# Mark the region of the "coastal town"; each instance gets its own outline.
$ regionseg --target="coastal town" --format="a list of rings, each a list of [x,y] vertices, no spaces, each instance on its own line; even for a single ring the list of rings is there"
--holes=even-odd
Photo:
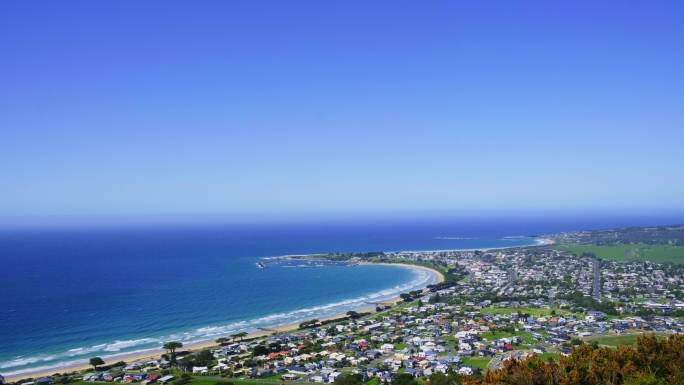
[[[591,1],[201,0],[0,0],[0,245],[0,385],[684,385],[684,0]]]
[[[241,333],[217,339],[215,347],[195,351],[183,350],[182,344],[171,342],[164,347],[168,351],[156,359],[128,362],[107,363],[91,360],[93,370],[17,380],[22,385],[44,385],[89,382],[109,382],[182,385],[186,384],[257,383],[265,384],[296,383],[330,383],[403,384],[422,383],[440,373],[475,378],[503,367],[506,362],[537,356],[549,361],[571,355],[575,348],[586,345],[608,347],[634,344],[642,334],[663,338],[684,333],[684,264],[648,261],[636,254],[646,254],[656,246],[680,251],[684,226],[642,230],[637,243],[622,243],[620,236],[634,238],[633,231],[613,232],[610,244],[605,244],[604,234],[570,233],[545,235],[539,246],[483,250],[403,252],[329,255],[328,260],[345,261],[351,268],[358,263],[393,263],[414,264],[439,271],[445,280],[424,289],[402,294],[400,302],[376,303],[374,312],[350,312],[337,319],[305,321],[294,331],[268,333],[257,336]],[[601,257],[602,248],[616,245],[638,245],[638,252],[624,252],[614,258]],[[588,246],[594,247],[594,253],[583,251]]]

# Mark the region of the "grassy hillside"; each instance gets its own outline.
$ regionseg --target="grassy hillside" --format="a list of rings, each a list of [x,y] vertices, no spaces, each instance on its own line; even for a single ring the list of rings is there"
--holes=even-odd
[[[633,244],[611,245],[602,246],[596,245],[580,245],[558,244],[556,248],[579,256],[585,253],[592,253],[604,260],[621,261],[649,261],[657,263],[673,263],[684,264],[684,247],[679,246],[661,245]]]
[[[596,341],[600,346],[615,347],[626,345],[629,346],[633,346],[637,344],[637,341],[640,336],[645,335],[644,333],[631,333],[627,334],[615,334],[596,336],[591,336],[585,339],[586,341],[591,342]],[[662,334],[651,334],[658,338],[667,338],[667,336]]]

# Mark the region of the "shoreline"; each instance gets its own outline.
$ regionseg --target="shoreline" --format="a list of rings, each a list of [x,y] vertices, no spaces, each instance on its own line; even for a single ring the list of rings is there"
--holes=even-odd
[[[407,250],[387,250],[381,251],[384,253],[396,254],[407,253],[456,252],[481,251],[501,250],[505,249],[549,246],[556,243],[553,239],[545,237],[521,237],[533,240],[534,243],[527,245],[514,245],[508,246],[488,247],[468,248],[446,249]],[[284,259],[282,260],[295,259],[305,257],[314,257],[319,256],[324,257],[328,255],[328,253],[320,252],[304,254],[291,254],[261,257],[265,260],[275,260]],[[393,264],[397,265],[398,263]]]
[[[85,363],[77,364],[67,364],[43,369],[37,368],[33,371],[28,371],[21,373],[4,375],[5,382],[14,382],[25,379],[45,377],[60,373],[82,372],[92,368],[84,358]],[[100,356],[110,363],[124,361],[128,363],[142,361],[156,360],[167,351],[162,348],[154,348],[143,351]],[[265,337],[275,334],[286,333],[299,330],[301,321],[268,328],[271,330],[258,330],[250,332],[243,339],[253,339]],[[396,266],[418,270],[427,271],[435,277],[435,283],[443,283],[446,277],[439,271],[425,266],[400,263],[372,263],[366,262],[362,265],[375,265]],[[213,339],[206,341],[201,341],[185,344],[181,350],[193,352],[219,346]],[[354,311],[375,313],[376,306],[372,305],[365,305],[349,309]],[[345,318],[347,316],[346,312],[333,314],[319,319],[321,321],[326,321]],[[403,300],[398,296],[394,296],[382,302],[394,306]]]
[[[540,237],[531,238],[535,243],[528,245],[501,246],[499,247],[471,248],[450,249],[418,250],[389,251],[385,251],[385,253],[401,254],[402,253],[420,253],[453,252],[485,251],[486,251],[522,248],[548,246],[555,244],[555,241],[549,238]]]

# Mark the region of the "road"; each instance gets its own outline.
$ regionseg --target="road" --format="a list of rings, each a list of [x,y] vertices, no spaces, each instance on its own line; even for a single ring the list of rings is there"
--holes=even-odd
[[[601,284],[600,261],[597,259],[593,259],[593,278],[592,297],[597,301],[601,302]]]

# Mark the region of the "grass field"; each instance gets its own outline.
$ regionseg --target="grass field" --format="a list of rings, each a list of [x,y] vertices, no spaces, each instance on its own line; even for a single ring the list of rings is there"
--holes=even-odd
[[[483,372],[486,371],[488,365],[491,360],[491,358],[487,357],[465,357],[462,362],[466,365],[477,368],[481,369]]]
[[[487,307],[481,309],[481,312],[485,314],[502,314],[523,313],[528,314],[534,317],[547,316],[551,315],[552,310],[554,310],[556,315],[563,315],[572,313],[566,309],[551,309],[529,308],[507,308]]]
[[[631,346],[635,345],[638,337],[644,333],[631,333],[633,334],[611,335],[597,336],[593,337],[589,337],[584,340],[591,342],[596,341],[600,345],[614,347],[625,345],[629,345]],[[664,338],[663,334],[659,336]]]
[[[405,343],[395,343],[394,346],[395,350],[402,350],[406,348],[407,348],[408,345]]]
[[[281,384],[282,382],[279,376],[276,378],[250,379],[244,379],[228,378],[208,376],[193,376],[190,385],[214,385],[221,382],[230,382],[236,385],[268,385]]]
[[[596,341],[599,345],[608,346],[612,346],[614,347],[624,345],[635,345],[637,340],[638,334],[629,334],[625,335],[614,335],[591,337],[585,339],[590,342]]]
[[[600,246],[598,245],[576,245],[560,244],[555,247],[560,250],[566,251],[578,256],[584,253],[592,253],[601,259],[615,261],[648,261],[658,263],[684,263],[684,247],[680,246],[658,245],[637,244]]]
[[[555,360],[559,358],[560,357],[560,353],[546,352],[538,355],[545,361]]]

